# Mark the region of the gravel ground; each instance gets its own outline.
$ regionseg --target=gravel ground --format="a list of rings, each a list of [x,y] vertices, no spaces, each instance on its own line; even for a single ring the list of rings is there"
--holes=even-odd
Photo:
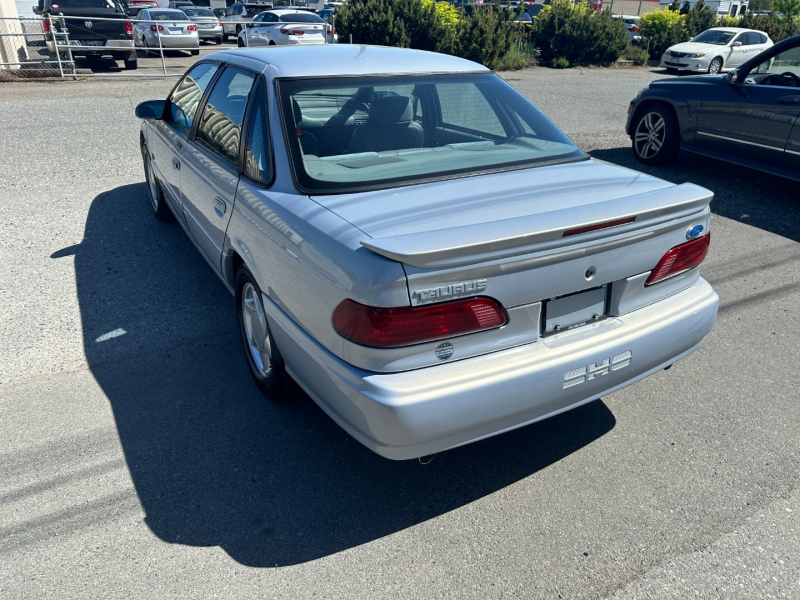
[[[0,239],[0,335],[0,598],[160,597],[268,598],[800,598],[800,516],[797,366],[800,328],[800,213],[795,184],[715,161],[684,155],[674,167],[644,169],[674,182],[691,181],[714,190],[712,249],[702,271],[722,297],[719,319],[704,348],[670,369],[575,411],[508,434],[441,454],[428,466],[382,460],[350,439],[296,388],[283,402],[265,402],[249,379],[236,331],[233,301],[178,227],[157,222],[148,214],[133,107],[141,100],[165,96],[175,79],[73,81],[0,85],[0,117],[4,130],[0,167],[0,208],[8,233]],[[639,170],[622,130],[628,99],[660,72],[640,69],[527,70],[503,75],[585,150],[600,158]]]

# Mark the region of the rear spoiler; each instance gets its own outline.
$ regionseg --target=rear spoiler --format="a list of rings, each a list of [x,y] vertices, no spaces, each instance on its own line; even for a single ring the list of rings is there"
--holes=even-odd
[[[447,229],[365,240],[360,242],[363,246],[380,255],[405,264],[421,268],[442,268],[482,262],[572,245],[648,228],[684,218],[703,211],[713,199],[713,192],[699,186],[687,183],[663,189],[578,207],[563,209],[522,217]],[[564,231],[626,219],[635,217],[634,222],[564,238]]]

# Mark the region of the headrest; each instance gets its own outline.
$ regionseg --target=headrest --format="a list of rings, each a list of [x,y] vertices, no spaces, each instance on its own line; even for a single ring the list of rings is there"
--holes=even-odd
[[[369,111],[369,125],[385,126],[405,123],[409,123],[412,119],[412,110],[409,98],[401,96],[386,96],[374,99],[370,104]]]

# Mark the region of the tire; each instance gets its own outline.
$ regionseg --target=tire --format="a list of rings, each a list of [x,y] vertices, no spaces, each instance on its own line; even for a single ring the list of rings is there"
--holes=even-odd
[[[198,56],[200,52],[199,49],[195,49],[197,50],[191,50],[191,55],[194,56]]]
[[[274,41],[270,41],[268,45],[271,46],[276,46],[276,43]]]
[[[671,108],[663,105],[651,105],[639,113],[634,122],[632,141],[632,146],[635,157],[643,164],[652,165],[666,164],[674,160],[680,150],[680,138],[677,118]]]
[[[217,45],[221,45],[222,44],[224,40],[224,36],[218,36],[215,40],[215,41]]]
[[[716,57],[709,63],[708,72],[710,74],[717,74],[721,71],[723,64],[722,57]]]
[[[160,185],[154,175],[149,150],[143,143],[141,150],[144,163],[145,175],[150,203],[151,207],[156,218],[162,221],[171,221],[174,217],[167,203]]]
[[[240,48],[246,47],[242,39],[238,37],[237,42],[237,46]]]
[[[124,62],[124,68],[127,70],[134,70],[138,68],[138,61],[135,55],[134,55],[133,59],[125,59]]]
[[[284,362],[272,335],[263,305],[261,290],[250,272],[245,266],[241,266],[236,272],[236,299],[238,323],[244,350],[251,374],[260,390],[267,395],[273,397],[284,391],[288,380]]]

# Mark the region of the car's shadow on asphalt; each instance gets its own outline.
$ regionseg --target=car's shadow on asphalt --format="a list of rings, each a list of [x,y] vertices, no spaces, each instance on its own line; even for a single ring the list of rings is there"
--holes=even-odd
[[[590,151],[593,157],[643,172],[676,183],[690,182],[707,188],[715,193],[711,206],[713,213],[747,224],[796,241],[800,241],[800,195],[798,191],[798,183],[751,169],[681,151],[676,162],[668,166],[651,167],[638,162],[633,155],[632,149],[628,147]]]
[[[612,430],[616,419],[600,400],[557,417],[497,437],[440,454],[427,466],[416,461],[392,462],[371,453],[344,433],[296,386],[282,400],[262,397],[250,378],[238,337],[233,300],[177,224],[161,224],[150,213],[144,184],[122,186],[96,197],[90,208],[83,243],[54,253],[54,257],[75,254],[77,285],[88,366],[109,400],[132,479],[152,531],[164,541],[197,546],[218,546],[245,565],[270,567],[309,561],[401,531],[493,493],[564,458]]]

